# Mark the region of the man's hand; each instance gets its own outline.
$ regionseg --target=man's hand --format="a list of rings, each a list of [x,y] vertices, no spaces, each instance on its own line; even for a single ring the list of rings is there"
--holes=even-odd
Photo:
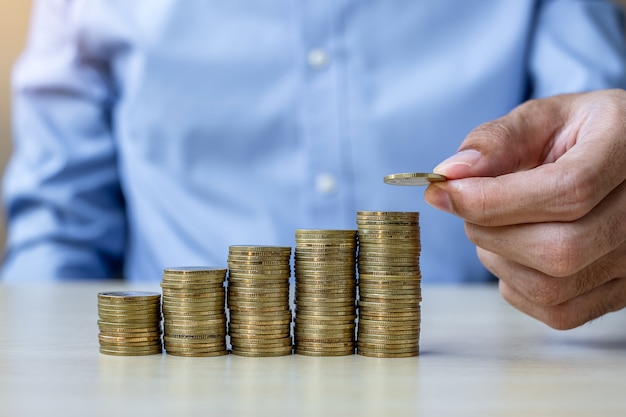
[[[590,93],[558,96],[527,102],[500,119],[480,126],[467,136],[456,155],[440,164],[433,172],[448,176],[449,181],[430,185],[424,196],[430,204],[464,219],[467,236],[475,243],[482,263],[500,279],[500,291],[503,297],[515,307],[557,329],[574,328],[606,313],[626,307],[626,90],[609,90]]]

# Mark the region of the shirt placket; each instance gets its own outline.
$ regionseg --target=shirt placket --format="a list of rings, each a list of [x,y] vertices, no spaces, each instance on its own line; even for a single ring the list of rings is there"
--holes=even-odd
[[[345,157],[342,151],[341,122],[343,115],[341,105],[341,86],[339,82],[344,65],[338,52],[340,45],[340,34],[334,25],[337,4],[329,0],[309,0],[301,2],[301,22],[302,46],[300,60],[303,71],[302,104],[300,121],[303,140],[307,149],[308,171],[307,189],[309,188],[307,209],[310,222],[317,227],[342,227],[346,221],[347,188],[344,165]]]

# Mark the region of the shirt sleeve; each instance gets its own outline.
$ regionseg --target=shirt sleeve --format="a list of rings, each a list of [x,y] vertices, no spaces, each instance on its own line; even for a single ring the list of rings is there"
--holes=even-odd
[[[72,24],[77,12],[76,3],[70,0],[42,0],[34,3],[30,35],[27,46],[13,72],[13,104],[14,152],[4,177],[3,194],[8,226],[7,246],[2,272],[3,280],[49,280],[61,278],[93,278],[120,277],[126,231],[123,196],[120,189],[116,158],[116,148],[111,126],[112,90],[105,61],[82,54],[80,38]]]
[[[538,98],[566,92],[576,92],[610,88],[626,88],[626,51],[624,39],[624,12],[621,6],[609,1],[597,0],[543,0],[537,9],[536,26],[529,50],[530,98]]]

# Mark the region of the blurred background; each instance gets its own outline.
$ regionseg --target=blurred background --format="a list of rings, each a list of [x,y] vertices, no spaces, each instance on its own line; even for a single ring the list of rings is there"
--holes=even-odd
[[[11,151],[11,136],[10,119],[11,115],[10,98],[10,73],[12,65],[19,54],[24,44],[29,20],[30,0],[6,0],[2,6],[2,13],[0,13],[0,173],[3,173]],[[0,220],[0,251],[4,248],[5,232],[4,222]],[[626,8],[626,0],[617,0],[621,5]]]

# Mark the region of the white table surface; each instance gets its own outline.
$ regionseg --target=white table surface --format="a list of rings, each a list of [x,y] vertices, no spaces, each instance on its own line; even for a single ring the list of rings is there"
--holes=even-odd
[[[158,283],[140,287],[97,282],[42,285],[0,285],[0,416],[197,416],[283,415],[306,416],[404,416],[626,416],[626,311],[610,314],[573,331],[559,332],[521,314],[502,301],[495,286],[426,286],[423,291],[420,357],[401,359],[380,359],[357,356],[316,358],[297,355],[275,358],[247,358],[232,355],[212,358],[186,358],[163,355],[119,358],[98,353],[97,292],[115,289],[159,290]]]

